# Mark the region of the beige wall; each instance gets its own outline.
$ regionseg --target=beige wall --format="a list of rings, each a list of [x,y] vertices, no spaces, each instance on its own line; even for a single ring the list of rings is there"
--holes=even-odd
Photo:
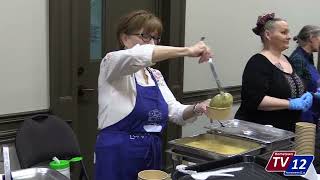
[[[48,17],[48,0],[12,0],[6,1],[0,1],[0,56],[0,82],[1,86],[0,91],[0,115],[14,113],[37,110],[48,109],[49,105],[48,72]]]
[[[257,17],[266,12],[275,12],[276,15],[287,20],[290,27],[292,36],[297,34],[303,25],[310,24],[320,25],[319,17],[320,13],[319,9],[320,5],[320,1],[316,0],[244,0],[240,1],[230,0],[186,0],[186,8],[185,41],[186,45],[190,45],[198,41],[201,36],[205,36],[207,44],[210,45],[214,52],[214,59],[218,73],[224,86],[241,85],[241,80],[242,72],[245,65],[250,56],[259,51],[261,47],[260,39],[251,30],[255,25]],[[197,65],[196,59],[186,58],[184,70],[184,91],[190,91],[208,89],[216,87],[209,69],[208,64]],[[290,45],[290,49],[285,53],[289,55],[296,46],[293,40]]]
[[[246,0],[242,1],[226,0],[187,0],[186,19],[186,31],[185,35],[186,45],[190,45],[199,40],[201,36],[206,36],[207,43],[211,46],[215,53],[214,57],[218,72],[223,84],[226,86],[241,84],[241,76],[243,68],[247,60],[251,55],[259,50],[261,46],[259,38],[255,36],[250,29],[254,26],[257,17],[260,13],[273,11],[279,16],[287,19],[291,28],[292,34],[296,34],[301,27],[306,24],[318,24],[319,13],[318,9],[320,1],[316,0],[306,0],[302,1],[294,0]],[[21,112],[44,109],[49,108],[48,41],[48,0],[30,0],[26,1],[18,0],[0,1],[0,20],[1,24],[0,33],[0,81],[1,85],[0,96],[0,115]],[[185,59],[184,91],[189,91],[206,89],[216,87],[207,64],[197,65],[195,59]],[[292,43],[288,53],[296,46]]]

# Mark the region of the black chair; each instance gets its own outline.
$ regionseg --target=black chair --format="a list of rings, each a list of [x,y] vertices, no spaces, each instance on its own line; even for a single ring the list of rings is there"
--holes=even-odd
[[[47,165],[51,161],[54,156],[58,157],[60,159],[70,159],[77,156],[81,156],[80,149],[77,139],[73,131],[69,125],[64,121],[57,117],[52,115],[42,114],[44,115],[38,115],[24,121],[21,126],[17,133],[15,143],[17,155],[21,166],[21,168],[27,168],[34,167],[45,164]],[[81,180],[84,178],[88,180],[88,176],[83,161],[79,161],[81,168],[79,178]]]

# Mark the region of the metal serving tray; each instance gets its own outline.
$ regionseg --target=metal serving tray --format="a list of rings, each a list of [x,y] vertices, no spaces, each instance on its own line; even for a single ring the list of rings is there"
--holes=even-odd
[[[289,143],[289,140],[295,136],[293,132],[280,129],[259,124],[241,120],[234,119],[232,120],[227,120],[222,122],[224,126],[225,127],[205,127],[211,130],[208,131],[210,132],[219,133],[237,136],[246,138],[257,141],[261,143],[268,144],[277,143],[275,142],[285,141]]]
[[[182,152],[190,153],[209,158],[217,159],[221,159],[238,155],[250,154],[251,155],[256,155],[260,154],[262,150],[265,146],[256,142],[248,140],[238,137],[230,137],[222,135],[216,134],[201,134],[194,136],[190,137],[186,137],[170,141],[169,142],[173,149],[176,149]]]
[[[29,169],[25,169],[14,171],[10,174],[12,174],[12,179],[15,180],[69,180],[68,178],[57,171],[47,168],[27,168]],[[1,173],[1,180],[5,180],[4,174],[3,176]]]

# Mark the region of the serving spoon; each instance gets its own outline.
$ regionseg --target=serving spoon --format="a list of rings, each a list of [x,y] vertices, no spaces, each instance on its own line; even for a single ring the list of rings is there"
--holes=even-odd
[[[223,95],[224,95],[224,91],[221,84],[220,79],[219,79],[216,71],[214,66],[212,58],[210,57],[208,61],[208,62],[210,66],[210,68],[216,83],[220,94]],[[221,126],[221,127],[225,127],[224,126],[221,121],[217,120]],[[205,37],[201,37],[201,39],[199,40],[204,41],[205,39]],[[213,123],[211,118],[210,120],[211,124]]]

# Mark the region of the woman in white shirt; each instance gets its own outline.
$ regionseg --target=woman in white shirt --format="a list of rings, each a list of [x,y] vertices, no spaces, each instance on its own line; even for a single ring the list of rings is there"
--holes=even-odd
[[[98,128],[100,131],[97,138],[96,147],[95,178],[98,180],[135,180],[139,171],[147,169],[161,169],[161,135],[166,126],[168,119],[178,124],[183,125],[188,122],[192,122],[201,114],[206,112],[206,107],[209,102],[208,100],[194,105],[183,105],[177,101],[168,87],[160,71],[149,67],[155,64],[155,63],[173,58],[186,56],[193,57],[199,57],[199,63],[206,62],[211,55],[210,49],[201,41],[190,47],[178,47],[164,46],[156,45],[159,43],[162,30],[162,23],[155,15],[143,10],[132,12],[121,18],[117,31],[117,36],[122,50],[111,52],[106,55],[101,62],[98,82],[99,90],[99,101]]]

